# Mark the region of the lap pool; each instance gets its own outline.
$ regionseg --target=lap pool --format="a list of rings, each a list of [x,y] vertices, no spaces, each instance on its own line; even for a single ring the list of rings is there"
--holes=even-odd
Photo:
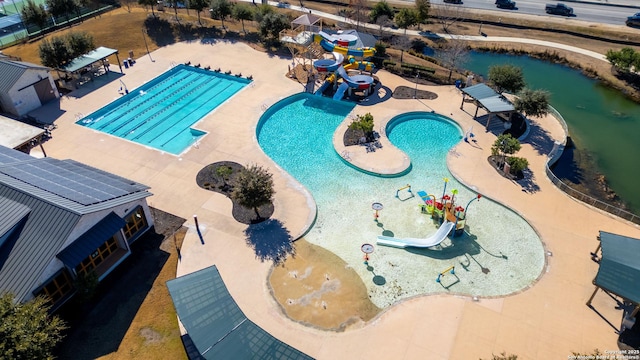
[[[147,146],[176,155],[180,154],[206,133],[191,127],[198,121],[251,82],[250,80],[184,65],[177,65],[168,71],[95,112],[79,120],[77,124]]]
[[[265,153],[309,190],[317,204],[317,220],[305,237],[307,241],[327,249],[343,259],[363,280],[373,303],[382,308],[416,295],[445,292],[475,296],[503,296],[525,289],[539,277],[545,265],[543,245],[533,228],[522,218],[507,208],[486,198],[471,203],[468,212],[467,229],[462,236],[445,239],[440,248],[421,249],[415,248],[400,249],[375,245],[377,236],[381,234],[398,237],[426,237],[436,232],[437,226],[429,217],[419,211],[420,197],[407,198],[403,202],[396,197],[396,189],[410,183],[414,193],[421,190],[441,196],[444,189],[444,178],[448,178],[447,193],[454,189],[458,190],[456,203],[465,204],[476,197],[476,193],[457,182],[447,170],[446,153],[463,138],[460,128],[447,117],[425,112],[402,114],[389,121],[386,131],[392,143],[406,153],[412,160],[412,170],[398,178],[381,177],[362,172],[345,163],[333,148],[332,139],[334,130],[354,109],[354,105],[305,94],[298,94],[283,100],[273,106],[262,116],[257,129],[258,141]],[[375,251],[370,258],[369,267],[364,265],[360,248],[363,243],[374,243]],[[378,201],[384,205],[378,223],[374,222],[371,204]],[[439,273],[455,265],[455,275],[447,273],[439,284],[435,281]]]

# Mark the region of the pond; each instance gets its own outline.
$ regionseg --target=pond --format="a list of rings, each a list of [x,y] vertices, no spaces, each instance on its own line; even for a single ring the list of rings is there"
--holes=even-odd
[[[624,201],[631,211],[636,213],[640,212],[640,193],[637,189],[637,180],[640,176],[640,167],[636,166],[637,157],[640,153],[640,142],[636,137],[640,132],[640,105],[626,98],[622,94],[603,85],[599,82],[583,75],[578,71],[562,65],[554,64],[524,56],[476,52],[472,52],[469,61],[465,64],[466,68],[486,78],[490,65],[511,64],[522,68],[527,86],[534,89],[545,89],[551,93],[550,104],[562,114],[569,128],[570,135],[576,148],[568,153],[574,156],[564,157],[554,170],[558,176],[567,182],[593,182],[585,175],[594,170],[604,175],[610,188]],[[578,166],[579,171],[573,171]]]

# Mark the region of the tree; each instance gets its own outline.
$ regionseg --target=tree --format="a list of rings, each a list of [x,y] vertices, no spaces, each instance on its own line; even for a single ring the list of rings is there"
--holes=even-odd
[[[49,359],[53,358],[52,350],[63,338],[62,332],[66,327],[63,321],[58,316],[49,316],[48,312],[49,308],[47,298],[39,297],[25,303],[14,303],[13,295],[8,293],[0,297],[0,353],[4,359]]]
[[[168,2],[170,5],[170,6],[174,8],[175,19],[178,20],[178,15],[177,11],[179,0],[168,0]]]
[[[606,54],[606,58],[612,65],[616,70],[622,73],[626,74],[630,73],[634,69],[640,69],[640,53],[635,51],[633,48],[625,47],[618,51],[608,50]]]
[[[387,15],[382,15],[378,17],[376,21],[376,24],[379,25],[380,37],[384,36],[383,35],[383,29],[385,26],[389,26],[392,25],[393,22],[391,21]]]
[[[465,7],[461,6],[454,5],[447,3],[439,4],[439,5],[433,9],[434,17],[442,27],[442,28],[445,33],[449,33],[450,28],[456,23],[466,17],[468,11]]]
[[[359,31],[360,22],[364,21],[368,18],[368,14],[366,11],[368,8],[368,0],[351,0],[350,5],[352,8],[352,19],[356,21],[356,31]]]
[[[90,51],[95,49],[93,38],[91,34],[87,32],[69,32],[65,37],[65,42],[67,46],[68,51],[70,60],[71,60]]]
[[[510,134],[500,134],[494,142],[491,148],[491,152],[493,156],[501,155],[502,161],[499,165],[500,167],[505,162],[507,155],[511,155],[516,153],[521,149],[521,145],[519,141]]]
[[[510,172],[511,172],[515,174],[524,170],[527,168],[529,164],[527,159],[526,158],[516,157],[508,157],[505,161],[509,164]]]
[[[51,40],[43,39],[39,46],[39,54],[42,64],[45,66],[58,69],[63,68],[72,58],[69,54],[67,45],[62,37],[52,37]]]
[[[525,87],[525,83],[522,69],[510,64],[505,64],[501,65],[494,65],[489,68],[488,77],[489,81],[493,84],[494,88],[500,93],[506,92],[515,94]]]
[[[394,47],[399,48],[401,51],[400,63],[404,62],[403,61],[403,57],[404,51],[408,50],[411,46],[411,42],[409,38],[405,35],[397,35],[399,36],[394,36],[392,39],[392,43]]]
[[[227,188],[228,186],[227,180],[228,180],[230,175],[233,173],[233,169],[231,167],[227,166],[218,166],[216,169],[216,174],[222,179],[223,183],[222,189],[223,188]]]
[[[370,141],[372,141],[374,137],[373,138],[374,119],[370,112],[363,115],[357,115],[357,119],[350,124],[348,128],[354,130],[359,130],[363,132],[366,138]]]
[[[446,43],[442,44],[437,53],[437,55],[445,68],[449,69],[448,81],[451,82],[453,71],[464,64],[467,60],[469,51],[466,42],[458,38],[452,37]]]
[[[150,6],[152,12],[152,16],[155,18],[156,16],[154,10],[154,5],[158,4],[156,0],[138,0],[138,4],[145,6]]]
[[[534,116],[538,117],[546,115],[549,110],[549,101],[550,93],[544,90],[534,90],[526,88],[519,92],[518,96],[515,100],[515,108],[516,110],[529,116]]]
[[[418,15],[416,11],[412,9],[406,8],[402,8],[399,12],[395,17],[395,22],[399,28],[404,29],[404,34],[406,35],[407,28],[418,24]]]
[[[268,38],[274,39],[278,39],[280,32],[290,27],[289,19],[285,15],[278,13],[272,12],[263,16],[262,20],[261,20],[259,25],[260,31],[263,37]]]
[[[263,18],[268,14],[274,13],[275,11],[271,6],[262,4],[257,7],[255,12],[254,13],[254,19],[257,23],[261,23]]]
[[[272,174],[268,173],[267,170],[254,164],[242,169],[238,175],[236,181],[236,185],[231,196],[239,204],[248,208],[253,208],[258,218],[262,219],[257,209],[261,206],[266,205],[271,203],[274,194]]]
[[[69,22],[69,14],[75,12],[78,6],[74,0],[46,0],[46,4],[49,12],[55,17],[63,16],[64,15],[66,19],[69,26],[71,25]]]
[[[208,7],[210,1],[206,0],[189,0],[189,7],[195,10],[196,10],[199,25],[202,25],[201,20],[201,12]]]
[[[369,18],[372,23],[377,23],[379,18],[382,16],[386,16],[390,20],[394,18],[395,12],[387,2],[383,0],[383,1],[378,2],[374,5],[369,14]]]
[[[429,0],[415,0],[415,5],[418,17],[418,18],[419,23],[425,23],[428,19],[429,16],[430,2]]]
[[[252,8],[248,5],[244,3],[236,3],[232,10],[232,18],[238,21],[241,21],[243,31],[246,35],[246,32],[244,22],[245,20],[248,21],[252,20],[254,16]]]
[[[37,26],[40,31],[42,31],[46,25],[49,16],[46,11],[43,4],[37,4],[32,0],[27,0],[26,4],[23,8],[21,13],[22,17],[25,22],[33,24]]]
[[[210,10],[211,14],[211,18],[221,20],[223,30],[225,28],[224,23],[224,19],[230,15],[231,15],[231,3],[227,0],[212,0]]]

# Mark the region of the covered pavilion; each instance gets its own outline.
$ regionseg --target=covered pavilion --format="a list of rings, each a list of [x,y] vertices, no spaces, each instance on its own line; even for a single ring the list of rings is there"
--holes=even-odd
[[[488,112],[488,119],[485,128],[488,128],[493,115],[505,113],[510,115],[511,113],[515,112],[515,107],[508,99],[485,84],[482,83],[461,89],[463,95],[460,108],[462,110],[468,95],[476,105],[476,110],[474,115],[474,119],[477,118],[477,114],[480,106]]]
[[[313,358],[274,337],[247,318],[230,294],[216,266],[214,265],[174,279],[167,282],[167,286],[179,319],[188,336],[182,336],[189,358],[208,359],[252,359],[307,360]]]
[[[86,54],[80,56],[74,59],[68,64],[64,68],[60,69],[66,73],[71,74],[71,78],[75,80],[82,79],[82,76],[88,72],[90,72],[89,76],[93,77],[96,71],[102,67],[105,73],[109,73],[109,65],[106,59],[110,56],[115,54],[120,72],[121,74],[123,72],[121,63],[118,54],[118,50],[105,47],[99,47]],[[93,66],[100,61],[100,66]],[[77,88],[76,84],[73,86]]]
[[[42,145],[42,138],[47,130],[40,128],[0,115],[0,145],[12,149],[23,151],[28,153],[28,150],[35,146],[39,146],[45,157],[47,156]]]

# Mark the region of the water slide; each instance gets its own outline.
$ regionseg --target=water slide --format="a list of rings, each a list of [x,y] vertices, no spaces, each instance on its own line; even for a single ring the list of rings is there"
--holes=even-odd
[[[344,96],[345,91],[349,88],[349,86],[346,82],[342,82],[336,91],[333,97],[334,100],[341,100]]]
[[[333,52],[334,59],[322,59],[314,61],[313,66],[320,72],[333,72],[337,70],[342,64],[344,60],[344,55],[337,52]]]
[[[321,31],[317,34],[314,34],[314,41],[322,46],[327,52],[336,52],[346,56],[351,56],[367,58],[375,55],[375,49],[366,47],[354,49],[349,49],[348,46],[354,46],[358,38],[355,35],[347,34],[330,35]]]
[[[338,75],[343,78],[344,82],[346,82],[349,87],[358,89],[365,90],[370,88],[374,80],[371,76],[365,75],[359,75],[349,76],[343,66],[340,66],[337,70]]]
[[[426,248],[438,245],[447,238],[448,234],[456,224],[452,222],[445,221],[435,233],[429,237],[423,239],[419,238],[398,238],[383,236],[378,236],[377,240],[377,244],[388,246],[401,248],[410,247],[417,247]]]

